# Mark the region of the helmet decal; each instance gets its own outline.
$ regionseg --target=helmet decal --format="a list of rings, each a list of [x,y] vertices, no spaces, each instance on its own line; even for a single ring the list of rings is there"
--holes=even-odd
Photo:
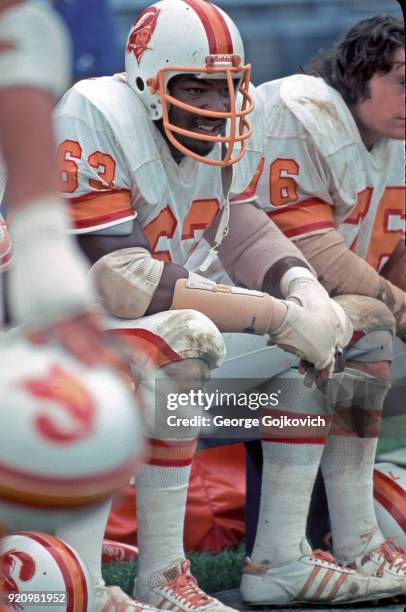
[[[91,395],[86,387],[70,373],[56,365],[51,368],[48,378],[27,380],[24,383],[24,387],[33,397],[44,400],[49,400],[50,408],[47,412],[37,415],[34,424],[38,432],[50,442],[70,444],[88,436],[93,429],[95,424],[96,410]]]
[[[129,53],[133,53],[139,65],[143,55],[150,47],[148,46],[155,30],[160,10],[153,6],[151,6],[142,11],[133,24],[130,36],[127,44],[126,51]]]
[[[231,34],[223,16],[216,6],[205,0],[182,0],[187,4],[195,11],[201,21],[206,33],[209,45],[210,54],[234,54]]]
[[[0,567],[6,578],[5,589],[17,594],[22,586],[28,591],[37,591],[39,585],[43,585],[43,577],[47,576],[46,580],[51,588],[57,586],[55,590],[66,593],[65,605],[62,609],[68,612],[93,610],[91,593],[89,593],[90,577],[88,570],[75,551],[68,546],[65,542],[51,535],[34,531],[23,531],[12,534],[4,539],[5,552],[0,558]],[[7,546],[11,544],[12,548],[7,551]],[[22,609],[17,603],[15,609]],[[27,581],[28,585],[20,584]],[[41,569],[40,573],[35,571]]]
[[[35,574],[36,570],[36,564],[33,558],[25,552],[14,549],[10,549],[0,556],[0,578],[3,590],[11,594],[19,594],[19,589],[15,578],[20,581],[25,582],[31,580]],[[16,609],[20,609],[20,606],[18,606],[11,604],[11,608]]]
[[[254,102],[250,93],[250,65],[244,63],[244,48],[239,31],[231,19],[224,11],[207,0],[161,0],[144,10],[136,20],[130,32],[126,49],[125,64],[129,85],[140,99],[152,121],[162,121],[166,139],[183,154],[203,163],[224,167],[238,162],[247,151],[247,142],[253,129],[247,117],[254,108]],[[171,95],[169,81],[179,75],[189,75],[193,78],[224,80],[229,95],[229,108],[223,112],[207,108],[199,108],[199,104],[190,104]],[[182,128],[171,122],[173,108],[181,109],[189,113],[219,120],[225,127],[224,134],[211,134]],[[218,145],[214,155],[200,155],[187,146],[186,139],[208,141]]]

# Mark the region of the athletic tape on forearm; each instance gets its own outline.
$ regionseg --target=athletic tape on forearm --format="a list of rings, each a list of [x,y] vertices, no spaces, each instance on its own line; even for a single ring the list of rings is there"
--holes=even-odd
[[[148,308],[159,284],[164,266],[163,262],[153,258],[148,250],[140,247],[135,247],[115,251],[103,257],[94,264],[91,270],[91,274],[102,304],[109,313],[117,317],[127,319],[134,319],[143,316]]]
[[[221,332],[250,333],[261,335],[268,333],[270,329],[279,327],[286,314],[286,307],[284,303],[271,297],[267,294],[219,284],[191,272],[188,279],[181,279],[176,282],[171,310],[180,309],[191,309],[199,311],[211,319],[216,326]]]
[[[397,326],[397,332],[403,339],[406,335],[406,310],[405,293],[400,289],[382,277],[364,260],[350,251],[339,233],[335,229],[322,234],[313,236],[296,241],[297,245],[317,272],[320,281],[332,296],[347,294],[365,295],[379,300],[387,305],[395,317]]]
[[[255,290],[261,290],[263,286],[265,275],[275,263],[286,257],[294,257],[306,263],[305,259],[298,248],[287,238],[283,234],[273,222],[268,218],[264,212],[258,209],[251,203],[244,204],[231,204],[230,209],[229,234],[223,239],[219,252],[219,257],[225,270],[237,285],[247,286]],[[205,235],[206,239],[212,244],[215,228],[210,228]]]

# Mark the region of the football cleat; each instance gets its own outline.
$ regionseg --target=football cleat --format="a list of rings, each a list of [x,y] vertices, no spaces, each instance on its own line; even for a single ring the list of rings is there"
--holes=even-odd
[[[8,609],[23,610],[29,612],[39,611],[40,607],[49,612],[62,612],[66,611],[85,612],[94,612],[93,587],[90,575],[86,567],[74,549],[61,540],[51,535],[37,532],[19,532],[3,538],[0,559],[0,578],[2,585],[2,597],[10,604]]]
[[[86,367],[55,345],[35,346],[22,338],[10,338],[6,335],[0,346],[0,490],[0,521],[10,530],[25,529],[28,524],[31,529],[49,532],[89,507],[105,500],[126,484],[143,456],[143,432],[139,407],[131,390],[113,371],[103,367]]]
[[[255,564],[248,558],[243,568],[241,587],[241,594],[244,602],[259,605],[289,605],[298,603],[327,604],[345,604],[392,597],[399,594],[399,585],[397,581],[389,578],[378,578],[359,575],[355,570],[337,564],[331,554],[318,550],[312,551],[304,539],[301,544],[302,554],[298,559],[280,567],[272,568],[268,566]]]
[[[162,570],[154,573],[149,579],[147,584],[142,584],[138,578],[135,582],[135,588],[138,597],[159,609],[172,609],[178,612],[233,612],[234,609],[226,606],[216,599],[206,594],[198,585],[196,580],[190,573],[190,562],[184,559],[176,561],[169,566]]]
[[[406,552],[392,539],[387,539],[380,545],[369,553],[363,554],[358,557],[348,565],[362,575],[367,576],[391,578],[397,581],[399,585],[399,594],[406,594]]]
[[[134,600],[124,593],[120,587],[116,586],[109,586],[111,587],[96,588],[95,595],[95,603],[94,612],[152,612],[157,610],[157,609],[144,603]]]

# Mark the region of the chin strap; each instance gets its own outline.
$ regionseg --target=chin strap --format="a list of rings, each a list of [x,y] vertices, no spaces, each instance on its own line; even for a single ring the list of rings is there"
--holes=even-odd
[[[221,167],[221,177],[223,196],[223,208],[219,224],[216,233],[213,246],[211,247],[207,256],[201,265],[199,269],[201,272],[205,272],[216,258],[218,256],[218,252],[224,238],[228,235],[229,229],[230,205],[229,196],[233,180],[234,170],[232,166]],[[222,145],[222,155],[225,155],[225,147]]]

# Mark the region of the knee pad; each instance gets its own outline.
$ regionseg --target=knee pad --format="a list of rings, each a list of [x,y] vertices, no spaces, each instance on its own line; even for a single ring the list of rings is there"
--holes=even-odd
[[[147,378],[153,378],[156,371],[162,372],[164,367],[188,360],[192,362],[201,360],[204,364],[204,369],[201,365],[202,377],[208,377],[210,370],[219,366],[225,358],[225,346],[223,337],[211,320],[201,313],[191,310],[180,310],[178,311],[165,311],[135,320],[124,320],[109,316],[104,316],[103,325],[106,331],[113,335],[118,335],[126,351],[128,360],[131,365],[131,373],[136,384]],[[195,374],[189,373],[189,377],[199,377]],[[169,377],[173,368],[168,368]]]
[[[184,359],[201,359],[207,363],[210,369],[216,368],[223,362],[225,354],[225,347],[222,335],[212,321],[207,317],[199,312],[191,310],[166,311],[164,319],[154,328],[154,333],[162,337],[165,341],[178,355]]]
[[[341,295],[334,298],[335,301],[340,304],[352,322],[355,332],[362,332],[366,334],[370,332],[381,330],[385,330],[389,332],[394,336],[396,327],[395,319],[391,311],[383,302],[371,297],[359,295]]]
[[[210,378],[210,369],[206,361],[199,359],[187,359],[180,361],[171,363],[161,368],[161,372],[164,372],[167,377],[175,381],[180,393],[191,389],[198,390],[203,388]]]
[[[391,362],[393,358],[393,336],[389,330],[382,329],[368,332],[351,344],[345,352],[345,357],[347,362],[352,361],[367,364],[376,364],[380,362]],[[371,374],[380,377],[379,370],[375,372],[372,368]],[[383,371],[382,378],[386,376]]]
[[[323,393],[316,388],[312,388],[306,387],[303,383],[303,376],[296,368],[292,368],[261,385],[261,391],[272,392],[278,394],[278,402],[276,406],[265,408],[271,413],[291,413],[299,416],[304,414],[317,416],[326,414],[325,407],[325,397]]]
[[[204,386],[210,376],[210,370],[206,362],[200,359],[186,359],[168,365],[152,372],[140,382],[140,386],[145,402],[145,423],[148,434],[151,438],[169,440],[192,439],[198,436],[201,428],[204,401],[203,392]]]
[[[388,361],[392,361],[393,355],[393,341],[396,325],[395,319],[391,311],[383,302],[367,296],[355,295],[341,295],[335,299],[343,308],[351,320],[354,328],[353,342],[346,348],[346,360],[374,363]]]
[[[390,381],[370,375],[362,371],[346,367],[343,372],[335,373],[329,383],[327,391],[327,403],[328,409],[334,416],[331,433],[338,436],[355,435],[362,438],[379,436],[383,404],[386,394],[390,387]]]

